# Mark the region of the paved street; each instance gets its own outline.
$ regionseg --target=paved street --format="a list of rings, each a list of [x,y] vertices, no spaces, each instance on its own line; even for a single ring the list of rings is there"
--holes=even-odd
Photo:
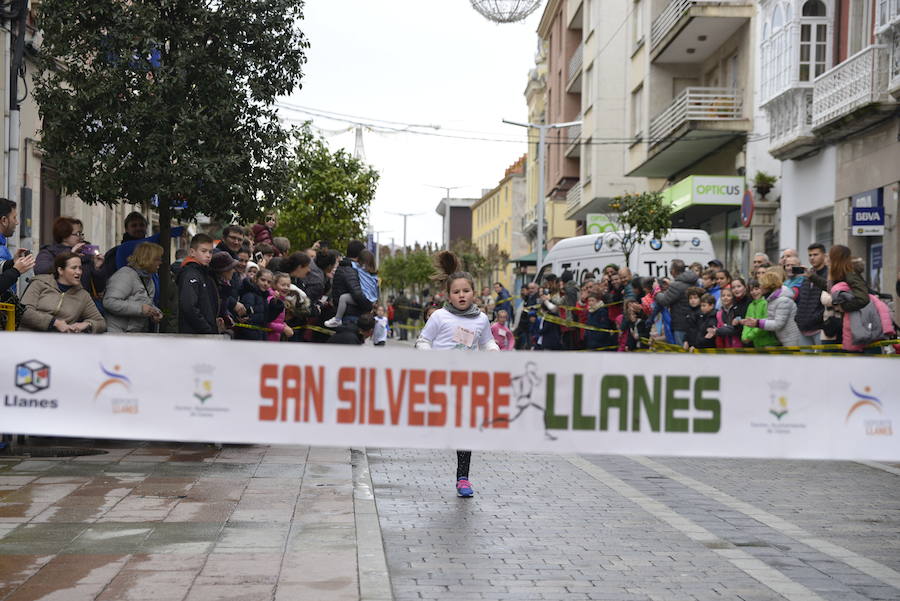
[[[105,454],[70,458],[0,459],[0,597],[3,601],[180,599],[189,600],[583,599],[634,600],[816,600],[900,599],[900,466],[834,462],[602,457],[476,453],[471,468],[476,497],[462,500],[452,494],[456,455],[449,451],[363,450],[279,447],[120,443],[104,443]]]

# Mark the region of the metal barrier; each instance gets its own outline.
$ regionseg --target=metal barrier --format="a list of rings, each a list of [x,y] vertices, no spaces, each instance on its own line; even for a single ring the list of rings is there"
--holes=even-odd
[[[15,305],[8,303],[0,303],[0,312],[4,312],[7,313],[7,317],[5,331],[16,331],[15,315],[16,309]]]

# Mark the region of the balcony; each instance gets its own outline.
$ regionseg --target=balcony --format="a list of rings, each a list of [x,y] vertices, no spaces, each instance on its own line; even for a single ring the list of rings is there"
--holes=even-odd
[[[566,91],[572,93],[576,93],[580,94],[581,90],[581,85],[583,61],[583,44],[579,44],[568,62]]]
[[[815,133],[829,141],[850,135],[881,119],[895,110],[897,106],[888,93],[890,51],[887,46],[873,45],[864,49],[815,79],[813,91],[812,128]]]
[[[567,127],[565,133],[566,141],[565,156],[572,158],[576,158],[580,157],[581,151],[581,144],[582,124]],[[580,113],[575,120],[581,121],[583,117]]]
[[[648,158],[639,166],[626,175],[634,177],[669,177],[673,175],[738,137],[744,136],[751,128],[750,120],[743,116],[743,91],[729,88],[688,87],[676,97],[665,110],[650,120]]]
[[[568,213],[576,209],[580,205],[582,197],[582,187],[580,181],[571,187],[566,194],[566,212]]]
[[[797,159],[819,148],[821,144],[812,132],[813,89],[809,83],[786,90],[764,105],[769,117],[769,153],[775,158],[780,160]]]
[[[900,25],[900,0],[877,0],[875,31],[880,34],[890,27]]]
[[[750,0],[672,0],[653,22],[651,28],[651,61],[661,63],[702,63],[741,27],[749,22],[754,14],[754,6]]]

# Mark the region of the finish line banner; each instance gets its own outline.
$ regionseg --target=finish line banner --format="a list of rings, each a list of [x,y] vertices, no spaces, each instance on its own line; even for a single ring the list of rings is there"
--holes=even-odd
[[[686,354],[426,351],[333,345],[269,343],[142,336],[72,336],[32,333],[9,333],[0,352],[0,433],[102,438],[247,443],[533,451],[542,452],[900,461],[900,444],[894,430],[900,422],[896,361],[888,359],[853,357],[690,355]]]

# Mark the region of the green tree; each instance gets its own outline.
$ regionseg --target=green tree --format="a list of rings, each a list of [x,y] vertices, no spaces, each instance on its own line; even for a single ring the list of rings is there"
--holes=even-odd
[[[430,277],[434,270],[432,262],[432,253],[427,250],[411,250],[407,253],[397,252],[389,256],[382,256],[381,262],[379,266],[379,274],[383,288],[398,291],[414,288],[424,288],[430,286]]]
[[[299,249],[311,246],[316,240],[327,240],[335,249],[344,249],[349,240],[362,238],[365,229],[368,210],[376,190],[379,174],[373,168],[341,149],[334,152],[330,151],[324,139],[313,133],[308,123],[295,131],[294,157],[291,164],[291,186],[285,203],[280,207],[279,216],[278,234],[288,237]]]
[[[661,240],[670,231],[672,220],[672,207],[664,202],[660,193],[656,192],[645,192],[638,194],[630,194],[614,198],[610,204],[613,214],[613,220],[618,228],[612,233],[620,244],[627,266],[635,248],[650,237]]]
[[[291,92],[300,84],[307,43],[297,24],[302,17],[303,0],[73,0],[42,0],[38,6],[38,25],[43,33],[40,55],[40,75],[36,78],[34,93],[43,122],[40,146],[47,162],[57,168],[59,186],[90,204],[114,205],[123,201],[146,204],[157,197],[162,243],[169,261],[170,223],[176,206],[183,221],[202,213],[215,218],[251,218],[283,197],[289,180],[290,133],[280,125],[274,104],[277,97]],[[163,299],[167,299],[168,278],[163,277]]]

